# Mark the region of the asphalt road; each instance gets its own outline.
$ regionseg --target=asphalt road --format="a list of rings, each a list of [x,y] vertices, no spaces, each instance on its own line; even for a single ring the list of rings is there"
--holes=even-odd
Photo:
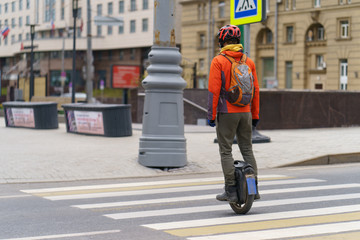
[[[0,238],[9,240],[60,239],[76,240],[85,239],[129,239],[133,240],[148,239],[162,239],[166,240],[181,239],[200,240],[211,239],[215,240],[248,239],[291,239],[295,237],[305,239],[360,239],[360,164],[333,165],[268,169],[260,171],[260,188],[261,200],[254,203],[253,207],[247,215],[236,215],[226,203],[216,201],[214,196],[222,191],[222,174],[199,174],[168,177],[106,180],[48,183],[14,184],[0,184]]]

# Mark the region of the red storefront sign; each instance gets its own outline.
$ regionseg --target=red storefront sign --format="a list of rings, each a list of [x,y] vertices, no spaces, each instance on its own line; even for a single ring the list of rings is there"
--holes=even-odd
[[[112,87],[115,88],[134,88],[138,87],[140,76],[140,67],[138,66],[129,66],[117,65],[113,65],[112,70]]]

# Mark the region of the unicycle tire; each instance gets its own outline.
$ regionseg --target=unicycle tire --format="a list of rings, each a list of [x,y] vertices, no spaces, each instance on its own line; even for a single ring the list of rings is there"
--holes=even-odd
[[[245,202],[246,203],[240,204],[242,203],[229,203],[230,206],[236,214],[246,214],[251,208],[254,201],[255,195],[247,195]]]

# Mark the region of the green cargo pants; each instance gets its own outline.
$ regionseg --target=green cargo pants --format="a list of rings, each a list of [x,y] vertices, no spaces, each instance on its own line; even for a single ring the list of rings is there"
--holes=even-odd
[[[221,160],[222,168],[225,180],[225,185],[230,186],[235,185],[234,166],[234,160],[232,154],[232,146],[235,135],[236,135],[239,148],[245,162],[246,162],[252,165],[255,171],[257,177],[257,166],[255,158],[253,154],[252,145],[252,116],[250,112],[246,113],[218,113],[216,121],[216,129]]]

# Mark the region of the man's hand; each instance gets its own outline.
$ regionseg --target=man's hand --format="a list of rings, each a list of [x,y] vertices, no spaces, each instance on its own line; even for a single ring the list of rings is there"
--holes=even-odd
[[[207,121],[209,126],[214,127],[215,127],[216,123],[215,125],[215,120],[210,120],[208,119]]]
[[[256,128],[257,124],[258,126],[259,119],[252,119],[252,126]]]

